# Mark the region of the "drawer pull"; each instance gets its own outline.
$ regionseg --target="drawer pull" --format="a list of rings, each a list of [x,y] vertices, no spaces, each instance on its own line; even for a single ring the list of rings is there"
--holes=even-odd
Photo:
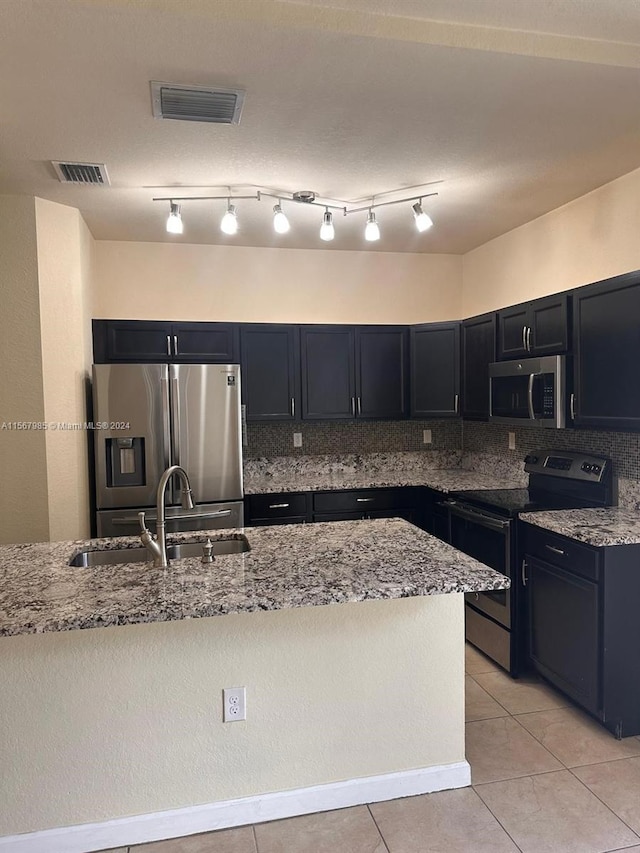
[[[279,503],[275,504],[269,505],[269,509],[276,509],[287,508],[291,505],[288,503]]]
[[[551,545],[546,544],[545,547],[546,548],[554,553],[559,555],[562,556],[566,556],[566,552],[563,550]]]
[[[356,502],[372,502],[376,499],[370,497],[368,498],[358,498],[357,497]]]

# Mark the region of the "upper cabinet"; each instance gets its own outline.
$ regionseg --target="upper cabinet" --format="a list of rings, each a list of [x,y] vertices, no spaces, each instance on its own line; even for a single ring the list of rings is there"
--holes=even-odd
[[[401,418],[406,416],[408,379],[407,364],[407,331],[405,327],[383,326],[371,327],[331,326],[301,326],[300,333],[302,392],[302,417],[310,419],[386,418]]]
[[[457,417],[460,413],[460,323],[435,323],[411,327],[410,333],[411,343],[411,417],[424,419],[450,417]]]
[[[461,325],[462,373],[462,414],[464,418],[479,420],[489,420],[489,383],[488,368],[490,364],[496,361],[496,313],[490,313],[465,320]]]
[[[93,320],[94,363],[115,362],[150,362],[233,363],[239,359],[238,325],[229,323],[181,323],[123,320]]]
[[[498,313],[498,359],[504,359],[559,354],[569,351],[569,295],[565,292],[501,310]]]
[[[638,391],[638,365],[640,361],[640,272],[635,272],[578,289],[574,293],[574,424],[579,427],[630,430],[640,429],[640,395]]]
[[[299,335],[298,326],[269,324],[242,325],[240,330],[242,382],[242,394],[246,409],[247,420],[293,420],[300,416]]]

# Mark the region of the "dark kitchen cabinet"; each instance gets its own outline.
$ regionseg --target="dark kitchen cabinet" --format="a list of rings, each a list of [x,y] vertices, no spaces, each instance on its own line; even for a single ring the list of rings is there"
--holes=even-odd
[[[234,363],[238,361],[239,352],[237,324],[225,323],[200,323],[196,322],[174,323],[159,321],[115,320],[93,320],[94,363],[120,362],[139,363],[174,362],[201,363]]]
[[[529,652],[532,664],[539,673],[594,716],[618,738],[640,734],[640,660],[636,652],[640,645],[640,621],[636,618],[640,599],[640,580],[637,569],[640,545],[619,545],[608,547],[593,547],[529,524],[522,524],[524,539],[522,574],[528,604]]]
[[[246,525],[259,526],[281,524],[305,523],[309,518],[310,495],[306,493],[269,493],[271,494],[250,495],[245,498]]]
[[[498,359],[505,359],[532,356],[540,356],[566,353],[569,349],[570,316],[570,294],[562,293],[503,309],[498,312]]]
[[[640,362],[640,272],[635,272],[575,290],[574,295],[574,425],[579,427],[618,430],[640,430],[640,395],[638,391],[638,366]]]
[[[299,334],[297,326],[269,324],[241,325],[240,338],[243,401],[246,406],[247,421],[294,420],[300,416]]]
[[[462,395],[462,414],[464,418],[479,420],[489,420],[489,364],[496,362],[496,316],[494,312],[465,320],[461,323]]]
[[[383,418],[401,418],[406,416],[408,395],[407,342],[407,327],[381,326],[304,326],[300,329],[302,390],[302,417],[311,419]]]
[[[459,416],[460,372],[460,323],[435,323],[410,327],[411,403],[411,417],[423,419],[454,417]]]

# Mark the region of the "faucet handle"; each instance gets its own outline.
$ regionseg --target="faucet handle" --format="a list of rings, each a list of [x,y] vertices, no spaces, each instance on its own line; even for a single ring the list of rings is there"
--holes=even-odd
[[[138,516],[141,532],[151,534],[146,525],[146,515],[145,511],[138,512]]]

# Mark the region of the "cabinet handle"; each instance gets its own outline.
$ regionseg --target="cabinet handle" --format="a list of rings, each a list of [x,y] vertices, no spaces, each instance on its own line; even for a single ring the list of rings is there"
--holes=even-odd
[[[293,396],[291,399],[291,416],[292,418],[295,417],[295,399]]]
[[[459,394],[455,394],[454,399],[454,410],[455,414],[459,414]]]
[[[526,559],[522,559],[521,569],[521,573],[522,583],[526,588],[527,582],[526,570],[527,566]]]
[[[358,414],[361,414],[362,409],[361,404],[361,397],[358,396],[357,399],[357,410]]]
[[[174,334],[173,338],[174,346],[174,355],[178,355],[178,336]]]
[[[527,329],[526,325],[523,325],[522,330],[522,339],[523,349],[527,350],[526,335]]]
[[[357,497],[356,502],[371,502],[375,500],[375,499],[370,497],[368,498],[358,498]]]
[[[572,420],[575,420],[575,395],[573,392],[570,396],[570,412]]]
[[[269,509],[276,509],[287,508],[291,505],[288,503],[279,503],[275,504],[269,505]]]
[[[171,340],[170,335],[166,335],[167,345],[167,353],[170,357],[171,355]]]
[[[554,546],[546,544],[545,547],[546,548],[554,553],[559,555],[562,556],[566,556],[566,552],[563,550]]]
[[[527,327],[527,338],[526,347],[528,352],[531,352],[531,327]]]
[[[351,397],[351,408],[352,416],[355,417],[356,411],[356,406],[355,397]]]

